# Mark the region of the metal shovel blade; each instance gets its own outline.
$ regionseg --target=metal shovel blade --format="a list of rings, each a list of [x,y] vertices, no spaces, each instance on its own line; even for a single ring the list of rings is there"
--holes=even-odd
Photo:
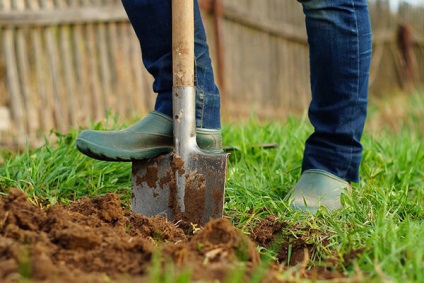
[[[228,154],[207,154],[200,152],[195,152],[191,153],[190,162],[184,161],[180,157],[173,152],[145,161],[137,161],[133,162],[132,173],[132,188],[133,192],[132,205],[132,210],[147,216],[162,215],[171,221],[183,221],[203,225],[211,219],[221,218],[223,213],[225,184]]]

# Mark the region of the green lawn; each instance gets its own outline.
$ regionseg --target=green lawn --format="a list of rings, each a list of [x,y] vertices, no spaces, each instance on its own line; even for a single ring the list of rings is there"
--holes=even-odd
[[[424,282],[424,151],[423,147],[424,133],[424,92],[406,96],[402,95],[385,101],[375,101],[371,103],[366,129],[363,139],[364,151],[360,184],[354,184],[352,194],[342,198],[346,208],[332,213],[322,210],[315,216],[291,210],[282,199],[299,177],[304,142],[312,129],[306,117],[294,117],[282,122],[260,122],[253,118],[247,124],[224,124],[224,144],[238,149],[231,154],[226,189],[225,213],[235,226],[247,234],[259,219],[274,215],[286,226],[283,233],[266,249],[261,249],[263,259],[273,261],[277,255],[274,248],[279,240],[292,238],[313,247],[309,266],[324,266],[332,262],[335,270],[354,280],[361,282]],[[129,205],[131,164],[95,161],[80,154],[75,148],[74,141],[78,131],[74,130],[64,135],[60,135],[57,143],[18,153],[3,151],[0,156],[0,186],[2,194],[7,194],[7,188],[18,187],[27,193],[31,201],[39,205],[46,206],[60,202],[65,203],[84,196],[97,196],[112,192],[120,194],[124,204]],[[256,145],[275,141],[279,146],[274,149],[263,149]],[[280,276],[296,276],[296,271],[284,273]],[[92,126],[101,130],[106,121]],[[291,262],[280,262],[281,267]],[[116,123],[116,128],[121,128],[122,124]]]

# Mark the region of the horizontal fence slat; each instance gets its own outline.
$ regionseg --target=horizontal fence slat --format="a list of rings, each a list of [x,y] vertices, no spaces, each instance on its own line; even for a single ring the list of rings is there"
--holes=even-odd
[[[254,17],[247,13],[245,13],[236,8],[231,5],[225,5],[223,12],[223,17],[229,20],[245,26],[254,29],[276,36],[284,38],[291,41],[307,45],[307,40],[306,33],[305,29],[296,27],[296,26],[279,22],[272,21],[265,18]]]
[[[0,26],[12,27],[23,26],[37,26],[73,24],[83,24],[101,22],[117,22],[128,21],[127,15],[121,6],[116,5],[116,6],[77,7],[62,8],[56,9],[45,9],[33,11],[29,10],[20,10],[0,11]]]

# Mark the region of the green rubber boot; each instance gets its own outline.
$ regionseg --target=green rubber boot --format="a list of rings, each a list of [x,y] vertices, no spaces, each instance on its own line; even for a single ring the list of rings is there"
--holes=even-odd
[[[170,152],[173,148],[173,120],[169,117],[157,111],[152,111],[146,117],[136,124],[126,129],[114,131],[103,131],[87,130],[80,133],[76,140],[76,146],[79,151],[88,156],[99,160],[110,161],[132,161],[152,158],[161,154]],[[211,153],[222,152],[222,138],[220,130],[204,129],[197,129],[197,142],[200,148]]]
[[[334,175],[322,170],[315,169],[311,169],[303,172],[298,182],[289,192],[287,196],[291,202],[291,205],[294,209],[308,211],[315,214],[320,206],[325,206],[329,211],[341,208],[340,196],[346,189],[351,190],[350,184],[344,180]]]

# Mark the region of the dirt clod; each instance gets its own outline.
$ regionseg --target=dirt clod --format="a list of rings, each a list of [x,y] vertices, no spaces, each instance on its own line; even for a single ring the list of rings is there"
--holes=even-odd
[[[265,219],[259,222],[251,231],[251,238],[257,243],[262,246],[267,247],[274,237],[276,233],[280,231],[282,228],[282,223],[278,221],[276,217],[271,215],[272,216],[269,216]]]

